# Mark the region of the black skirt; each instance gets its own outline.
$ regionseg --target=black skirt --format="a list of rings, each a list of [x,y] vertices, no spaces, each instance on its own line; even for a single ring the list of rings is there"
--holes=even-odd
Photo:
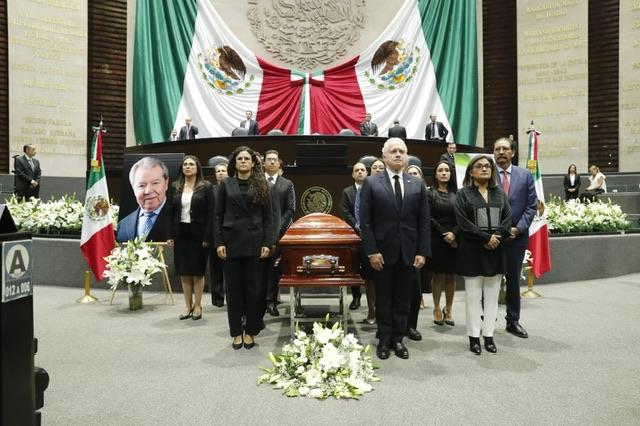
[[[205,275],[208,259],[210,252],[210,247],[206,248],[202,248],[202,236],[193,236],[191,230],[191,225],[188,223],[180,223],[180,237],[175,240],[174,249],[174,262],[177,275],[182,276],[201,276]]]

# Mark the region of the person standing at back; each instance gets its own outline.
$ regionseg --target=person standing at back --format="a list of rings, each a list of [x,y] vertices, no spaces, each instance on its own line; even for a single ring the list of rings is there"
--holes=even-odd
[[[15,184],[15,194],[19,197],[23,197],[27,199],[31,197],[39,198],[41,174],[40,162],[35,158],[36,152],[36,147],[32,144],[25,144],[23,148],[24,155],[16,156],[14,162]]]
[[[507,196],[510,208],[511,224],[510,235],[506,242],[505,248],[506,258],[506,331],[518,337],[527,338],[529,334],[520,323],[521,302],[519,285],[523,259],[528,244],[529,228],[537,212],[537,197],[533,177],[528,170],[512,164],[512,160],[516,154],[514,143],[507,138],[498,138],[494,144],[494,157],[498,167],[499,177],[498,181]]]

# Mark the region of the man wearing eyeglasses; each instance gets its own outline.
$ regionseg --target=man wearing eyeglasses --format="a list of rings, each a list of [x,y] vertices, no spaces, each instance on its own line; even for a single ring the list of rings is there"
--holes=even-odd
[[[506,331],[520,338],[528,338],[528,333],[520,324],[520,278],[523,259],[528,242],[528,231],[537,211],[537,197],[533,177],[528,170],[512,164],[512,160],[516,154],[514,142],[506,138],[499,138],[494,144],[494,156],[498,166],[499,180],[505,193],[507,194],[511,210],[511,234],[505,247],[506,259]]]

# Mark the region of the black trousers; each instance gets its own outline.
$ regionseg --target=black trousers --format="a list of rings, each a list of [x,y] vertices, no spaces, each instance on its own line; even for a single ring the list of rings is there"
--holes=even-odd
[[[412,289],[415,288],[415,278],[416,270],[412,266],[398,263],[394,265],[387,265],[386,263],[381,271],[375,271],[374,277],[376,296],[376,318],[378,329],[377,334],[381,344],[387,344],[395,342],[401,342],[406,333]]]
[[[259,322],[261,313],[259,311],[263,305],[264,295],[261,283],[261,265],[259,257],[241,257],[237,258],[228,258],[224,262],[224,274],[226,281],[226,291],[228,318],[231,337],[243,334],[257,335],[260,331]],[[242,320],[243,316],[246,320],[243,328]]]
[[[218,256],[214,249],[210,257],[210,275],[211,289],[212,305],[224,301],[224,285],[223,262]]]
[[[506,316],[505,318],[507,322],[515,322],[519,321],[520,317],[521,300],[520,293],[520,279],[523,259],[526,247],[526,241],[524,245],[521,243],[515,246],[508,243],[505,246],[506,262],[506,290],[505,294],[506,310]]]
[[[418,320],[420,303],[422,298],[421,277],[421,273],[425,268],[420,269],[422,270],[415,270],[413,275],[411,292],[410,299],[407,328],[417,329]]]
[[[275,263],[280,255],[279,245],[277,245],[273,256],[267,259],[267,265],[265,266],[266,294],[266,303],[277,303],[278,287],[281,274],[281,267],[278,265],[276,268]]]

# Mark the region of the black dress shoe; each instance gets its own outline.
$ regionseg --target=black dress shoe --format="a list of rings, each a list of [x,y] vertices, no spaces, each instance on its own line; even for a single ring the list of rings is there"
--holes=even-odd
[[[268,303],[266,309],[268,313],[272,316],[280,316],[280,314],[275,303]]]
[[[354,296],[349,306],[349,309],[352,310],[358,309],[361,305],[360,301],[361,297],[362,296]]]
[[[406,336],[410,339],[415,341],[419,341],[423,339],[422,338],[421,333],[417,330],[413,328],[409,328],[407,331]]]
[[[200,310],[200,314],[196,315],[195,314],[192,316],[192,320],[200,320],[202,317],[202,307]]]
[[[220,299],[221,300],[215,300],[213,303],[214,306],[219,307],[223,307],[224,305],[224,300]]]
[[[409,358],[409,354],[408,350],[404,345],[402,342],[395,342],[393,345],[393,349],[396,355],[400,358],[404,359],[408,359]]]
[[[238,350],[243,347],[243,342],[241,339],[239,343],[232,342],[232,347],[234,350]]]
[[[390,354],[390,350],[388,346],[389,345],[379,343],[377,347],[376,353],[378,358],[384,360],[389,358]]]
[[[497,350],[493,337],[484,337],[484,346],[487,351],[491,353],[495,353],[498,351]]]
[[[469,336],[469,350],[474,353],[474,354],[479,355],[481,354],[481,350],[480,341],[479,337],[473,337]]]
[[[253,336],[245,335],[245,339],[247,337],[251,337],[250,343],[245,340],[247,339],[243,340],[243,344],[245,349],[250,349],[255,346],[255,341]]]
[[[179,316],[179,320],[184,320],[189,318],[192,317],[193,311],[193,307],[188,314],[182,314]]]
[[[508,322],[506,326],[506,331],[518,337],[523,338],[528,338],[528,334],[526,330],[516,321],[517,322]]]
[[[440,309],[439,308],[435,308],[434,311],[434,322],[436,325],[440,325],[440,326],[444,325],[444,314],[443,317],[441,320],[437,320],[436,317],[436,313],[441,313]]]

